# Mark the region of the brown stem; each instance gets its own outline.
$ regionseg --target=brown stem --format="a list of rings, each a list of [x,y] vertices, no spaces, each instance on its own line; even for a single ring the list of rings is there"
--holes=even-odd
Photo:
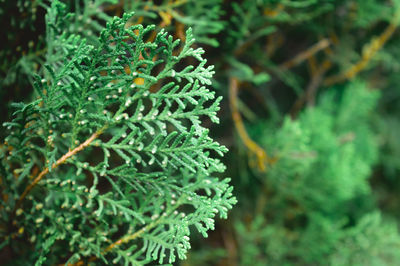
[[[101,134],[103,130],[102,129],[91,135],[88,139],[77,147],[72,150],[70,150],[54,163],[51,167],[51,169],[54,169],[65,162],[68,159],[84,149],[88,146]],[[29,184],[21,195],[19,199],[14,208],[13,214],[18,208],[19,208],[29,192],[35,187],[38,182],[42,180],[45,175],[49,173],[49,169],[47,166],[33,181],[33,182]]]
[[[314,73],[305,91],[302,95],[295,103],[292,108],[291,113],[292,118],[294,119],[297,115],[300,110],[303,106],[305,102],[307,102],[309,106],[313,106],[315,101],[315,96],[318,88],[321,84],[323,80],[324,75],[331,66],[331,65],[330,61],[326,60],[321,65],[319,69],[318,69],[316,73]]]
[[[266,164],[269,160],[266,153],[264,149],[263,149],[249,137],[243,123],[242,118],[238,110],[237,96],[238,92],[238,88],[239,82],[237,78],[230,78],[229,95],[230,105],[234,124],[239,135],[245,145],[249,150],[251,152],[257,156],[258,162],[258,168],[262,171],[266,171]]]
[[[312,78],[312,79],[306,90],[306,101],[309,107],[310,106],[314,106],[315,104],[315,96],[318,88],[322,82],[325,74],[331,66],[331,65],[330,61],[326,60],[321,65],[319,69]]]
[[[219,265],[225,265],[236,266],[238,265],[238,261],[237,242],[235,238],[233,230],[231,226],[227,226],[227,227],[223,229],[221,233],[223,244],[226,249],[228,254],[227,255],[226,261],[222,262],[223,263]]]
[[[323,39],[318,42],[310,47],[306,50],[301,52],[293,58],[283,63],[279,66],[281,70],[286,70],[299,64],[318,52],[325,49],[330,45],[330,41],[327,39]]]
[[[267,205],[268,191],[266,182],[264,181],[256,202],[255,207],[255,212],[254,216],[260,215],[266,210],[264,210],[266,205]]]
[[[116,247],[122,244],[127,243],[141,236],[144,232],[148,231],[158,224],[163,220],[161,216],[159,219],[151,223],[134,233],[129,235],[126,235],[122,237],[105,248],[104,247],[103,251],[100,253],[104,255]],[[73,264],[68,264],[68,266],[79,266],[84,265],[83,261],[81,260]],[[96,256],[93,256],[88,259],[89,263],[98,259]],[[63,263],[59,266],[64,265]]]
[[[373,57],[384,45],[388,41],[395,31],[397,27],[397,21],[400,14],[397,10],[396,13],[392,21],[378,38],[372,40],[369,45],[363,52],[360,61],[353,65],[342,73],[328,77],[324,81],[324,86],[331,86],[337,83],[339,83],[352,78],[355,76],[367,66],[369,62]]]

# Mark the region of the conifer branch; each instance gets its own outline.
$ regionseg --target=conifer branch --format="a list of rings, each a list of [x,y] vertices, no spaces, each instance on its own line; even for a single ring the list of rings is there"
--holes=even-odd
[[[51,167],[51,169],[55,169],[56,168],[60,165],[66,162],[66,160],[70,158],[87,147],[103,132],[104,128],[96,132],[91,135],[88,139],[72,150],[70,150],[55,162]],[[38,174],[38,175],[33,181],[33,182],[29,184],[19,198],[15,206],[14,211],[14,212],[19,208],[29,192],[37,185],[37,183],[41,181],[45,175],[49,173],[50,169],[47,167],[42,171]]]
[[[387,224],[374,200],[370,179],[374,173],[389,177],[397,173],[400,151],[397,142],[400,133],[398,94],[393,90],[399,82],[400,63],[395,60],[398,56],[400,0],[337,1],[313,0],[235,1],[213,0],[17,0],[1,1],[0,16],[9,27],[6,32],[8,42],[0,53],[0,99],[4,121],[4,145],[0,144],[0,265],[173,265],[177,264],[278,265],[298,264],[303,265],[400,265],[398,224]],[[219,218],[225,219],[236,201],[229,178],[220,179],[227,167],[235,180],[241,204],[228,222],[218,223]],[[215,229],[209,240],[196,240],[196,250],[191,250],[193,232],[206,236]],[[214,140],[212,135],[233,146],[233,153],[221,160],[227,149]],[[380,200],[394,202],[393,190],[388,194],[379,192]],[[224,126],[231,123],[232,133],[213,125],[221,119]],[[229,111],[219,116],[220,103],[231,105]],[[32,40],[24,33],[35,32]],[[367,83],[381,90],[369,90]],[[219,96],[225,90],[229,99]],[[323,90],[330,83],[339,85]],[[204,59],[208,55],[215,66]]]
[[[10,224],[9,236],[18,228],[22,228],[46,241],[43,252],[35,257],[39,264],[43,263],[55,242],[67,236],[72,255],[66,264],[73,263],[81,258],[114,257],[113,264],[121,260],[134,264],[158,260],[161,265],[167,256],[168,263],[185,258],[189,245],[190,228],[194,227],[206,237],[208,230],[214,229],[216,215],[223,218],[236,202],[228,179],[220,180],[214,177],[214,173],[225,171],[225,167],[218,158],[210,156],[211,151],[221,156],[228,150],[208,136],[209,130],[201,125],[202,116],[208,116],[214,124],[219,122],[217,115],[221,99],[205,86],[211,85],[213,69],[202,56],[205,51],[201,48],[191,48],[195,41],[191,28],[187,30],[185,41],[182,45],[163,29],[153,35],[155,26],[132,25],[129,21],[133,14],[124,14],[122,18],[114,17],[94,40],[92,44],[78,36],[65,34],[59,36],[56,28],[65,5],[55,0],[48,13],[47,22],[56,27],[50,27],[48,39],[52,42],[48,57],[53,59],[50,64],[45,65],[46,71],[43,76],[36,75],[34,86],[40,98],[29,104],[20,103],[15,105],[14,120],[4,125],[15,131],[7,139],[16,151],[9,153],[9,160],[27,165],[20,175],[15,191],[23,190],[6,221]],[[33,193],[31,202],[37,216],[32,216],[20,207],[37,184],[41,184],[44,193]],[[94,160],[88,153],[75,156],[95,142],[99,152]],[[110,239],[115,239],[113,232],[129,228],[120,239],[110,245]],[[43,158],[46,164],[38,175],[32,173],[32,167],[42,164]],[[60,169],[43,182],[52,170],[67,162],[72,166]],[[137,244],[126,244],[140,236],[145,248],[139,248]],[[55,210],[63,212],[70,207],[69,213],[58,217],[51,214]],[[193,63],[181,69],[176,65],[184,63],[190,57]],[[88,217],[96,230],[86,230]],[[28,228],[31,223],[46,225]],[[99,138],[107,127],[107,136]],[[187,210],[183,205],[192,205],[192,209]],[[88,188],[88,172],[92,179]],[[97,231],[103,231],[105,235],[98,235]],[[109,186],[104,188],[103,182],[107,182]],[[28,219],[13,219],[17,216]],[[57,49],[60,45],[68,49]],[[30,180],[28,175],[37,176]]]
[[[101,254],[103,255],[109,252],[118,246],[129,242],[139,237],[144,233],[153,228],[160,223],[163,217],[160,217],[159,219],[145,226],[136,232],[132,234],[126,235],[122,237],[108,246],[103,250]],[[79,261],[73,264],[68,264],[71,266],[76,266],[83,265],[83,260],[79,260]],[[99,258],[93,256],[87,261],[91,262],[95,261]]]

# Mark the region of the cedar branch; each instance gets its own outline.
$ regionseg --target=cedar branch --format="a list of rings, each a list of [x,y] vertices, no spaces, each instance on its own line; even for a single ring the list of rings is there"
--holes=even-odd
[[[101,253],[103,255],[107,253],[116,247],[129,242],[139,237],[144,233],[160,223],[163,219],[163,217],[160,217],[159,219],[149,224],[136,232],[132,234],[126,235],[122,237],[105,248]],[[84,261],[80,260],[79,261],[73,264],[68,264],[68,266],[79,266],[84,265]],[[88,259],[89,263],[98,259],[98,258],[99,257],[93,256]]]
[[[84,149],[88,146],[101,134],[103,130],[101,129],[93,134],[84,142],[72,150],[70,150],[54,163],[51,167],[53,169],[64,163],[65,163],[65,161]],[[18,201],[15,206],[14,211],[15,212],[21,205],[23,201],[27,195],[37,184],[40,180],[42,180],[45,175],[49,173],[50,170],[47,166],[33,181],[33,182],[29,184],[21,195]]]

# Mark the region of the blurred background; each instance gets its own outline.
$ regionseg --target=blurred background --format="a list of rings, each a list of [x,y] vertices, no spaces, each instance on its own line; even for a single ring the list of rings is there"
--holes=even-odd
[[[195,46],[204,48],[209,64],[216,65],[212,89],[224,97],[219,115],[220,123],[216,125],[207,120],[203,121],[215,139],[229,148],[229,152],[224,158],[227,169],[223,176],[231,176],[238,202],[227,220],[219,221],[215,230],[205,239],[199,236],[194,241],[187,260],[179,263],[186,266],[195,265],[400,265],[400,237],[398,230],[400,223],[400,38],[400,0],[394,0],[163,0],[64,0],[71,14],[68,19],[70,23],[58,31],[81,35],[94,44],[100,30],[112,17],[135,11],[131,24],[155,24],[158,30],[164,28],[176,37],[184,41],[186,28],[192,27],[196,40]],[[0,122],[8,121],[12,112],[10,102],[27,101],[34,99],[32,85],[33,73],[42,73],[47,51],[45,19],[46,8],[52,1],[40,0],[0,0]],[[5,138],[5,130],[0,130],[0,138]]]

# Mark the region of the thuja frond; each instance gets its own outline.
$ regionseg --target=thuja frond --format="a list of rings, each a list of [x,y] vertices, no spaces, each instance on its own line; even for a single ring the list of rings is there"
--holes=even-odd
[[[153,32],[154,26],[128,25],[132,14],[126,14],[121,18],[114,17],[107,25],[96,42],[90,42],[78,36],[64,33],[54,38],[67,44],[62,48],[52,47],[58,59],[45,65],[45,76],[36,76],[34,85],[38,99],[32,102],[15,104],[14,121],[4,124],[11,131],[6,140],[7,148],[2,153],[2,185],[9,196],[5,204],[14,208],[2,208],[2,222],[11,224],[29,238],[34,249],[41,252],[29,255],[25,261],[36,261],[38,265],[46,260],[50,263],[69,262],[96,258],[135,265],[153,261],[173,263],[178,258],[183,259],[189,247],[190,228],[195,228],[207,237],[207,230],[213,229],[216,215],[223,217],[236,201],[228,184],[229,179],[220,180],[214,175],[226,168],[214,155],[222,155],[228,150],[208,137],[208,130],[201,125],[205,117],[217,124],[220,98],[215,98],[214,92],[206,88],[214,72],[202,57],[205,50],[190,48],[194,41],[191,29],[186,31],[186,42],[182,45],[162,30],[156,34],[155,42],[146,42],[147,36]],[[198,62],[183,68],[181,63],[186,57]],[[50,8],[54,11],[63,6],[55,1]],[[14,238],[1,233],[7,243],[12,243]]]
[[[124,1],[124,8],[126,12],[135,11],[137,16],[139,16],[141,20],[153,22],[160,18],[162,19],[161,25],[169,30],[175,31],[176,35],[180,38],[184,38],[181,31],[186,26],[193,28],[193,33],[196,38],[196,42],[213,46],[217,46],[219,44],[214,35],[222,31],[225,24],[221,19],[223,12],[221,9],[223,1],[219,0],[188,1],[184,0],[180,0],[170,1],[164,0],[156,4],[151,1]],[[170,27],[174,25],[175,27]]]

